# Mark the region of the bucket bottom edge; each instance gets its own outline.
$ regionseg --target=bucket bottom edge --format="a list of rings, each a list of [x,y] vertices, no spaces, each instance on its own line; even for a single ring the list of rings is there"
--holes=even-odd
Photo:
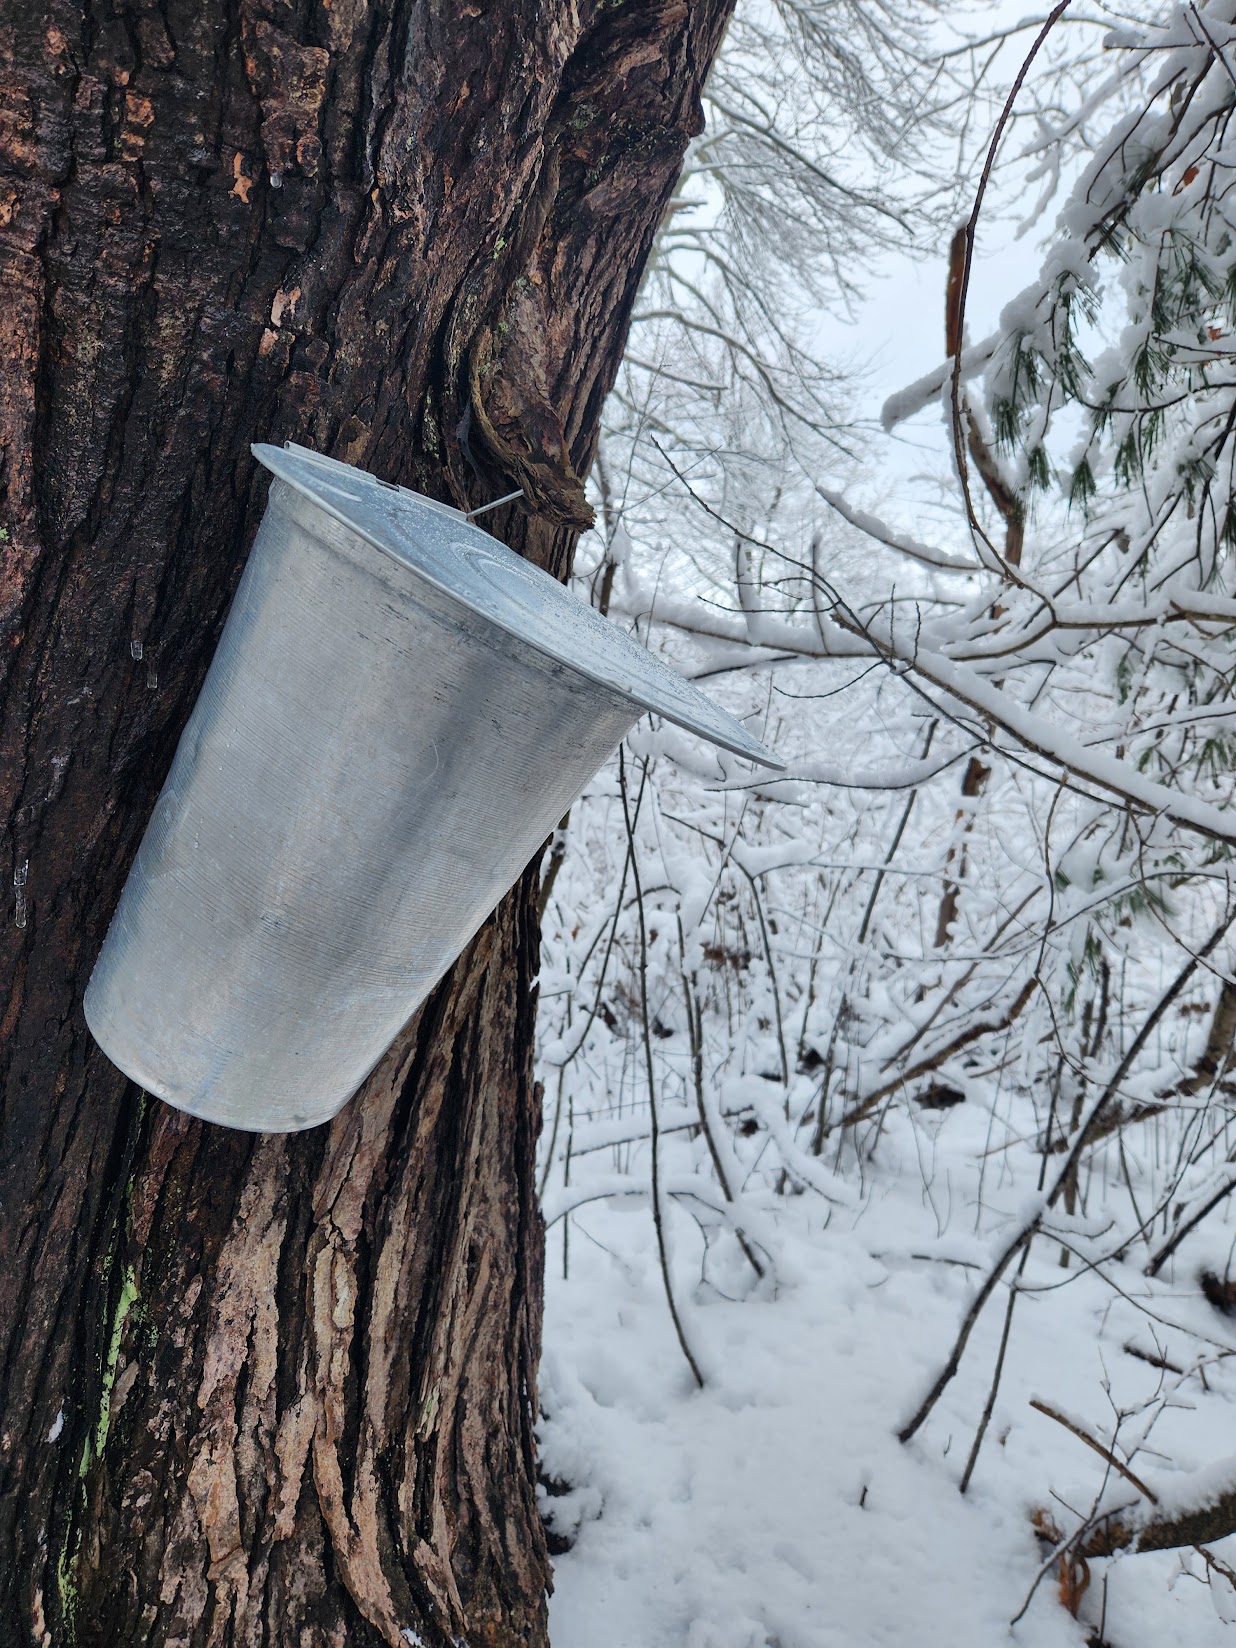
[[[254,1134],[303,1132],[329,1123],[353,1099],[353,1091],[322,1109],[309,1113],[299,1112],[287,1105],[265,1107],[260,1103],[239,1103],[215,1097],[208,1093],[189,1093],[176,1089],[109,1034],[107,1023],[98,1023],[87,996],[84,1016],[93,1039],[111,1064],[144,1092],[180,1111],[208,1123]]]

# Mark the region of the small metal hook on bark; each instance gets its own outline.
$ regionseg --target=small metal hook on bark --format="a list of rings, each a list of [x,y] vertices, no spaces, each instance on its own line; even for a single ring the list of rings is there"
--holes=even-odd
[[[512,501],[524,495],[524,488],[521,487],[486,504],[465,513],[465,518],[471,520]]]

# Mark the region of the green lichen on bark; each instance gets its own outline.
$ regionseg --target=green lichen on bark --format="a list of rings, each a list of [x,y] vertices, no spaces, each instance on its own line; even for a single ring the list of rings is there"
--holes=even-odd
[[[104,1361],[99,1406],[93,1431],[88,1436],[79,1467],[79,1475],[84,1479],[93,1463],[101,1457],[106,1444],[110,1422],[111,1396],[115,1380],[122,1336],[127,1319],[139,1295],[134,1265],[127,1266],[114,1313]]]
[[[85,1485],[92,1467],[102,1456],[110,1427],[111,1401],[125,1325],[139,1295],[135,1267],[129,1263],[111,1314],[101,1375],[100,1396],[94,1422],[86,1431],[77,1468],[80,1489],[79,1506],[85,1507]],[[60,1617],[67,1645],[76,1641],[77,1592],[75,1570],[81,1534],[79,1518],[75,1516],[67,1522],[57,1558],[56,1575]],[[106,1297],[116,1248],[112,1243],[105,1256],[103,1268],[103,1291]]]

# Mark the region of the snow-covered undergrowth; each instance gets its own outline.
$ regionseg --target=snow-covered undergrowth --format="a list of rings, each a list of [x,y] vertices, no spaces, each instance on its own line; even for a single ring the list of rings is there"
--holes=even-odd
[[[579,566],[589,596],[719,696],[786,759],[786,775],[756,774],[664,725],[642,725],[574,810],[546,860],[542,980],[543,1200],[550,1227],[544,1441],[546,1512],[562,1551],[555,1619],[559,1648],[804,1648],[833,1643],[1079,1644],[1109,1648],[1224,1642],[1236,1617],[1236,1136],[1236,740],[1236,501],[1235,3],[1108,14],[1102,51],[1048,87],[1024,161],[1064,202],[1039,272],[982,344],[967,343],[964,312],[982,200],[951,244],[943,366],[885,407],[888,426],[934,403],[943,418],[943,488],[916,492],[868,434],[864,462],[838,483],[823,446],[785,435],[785,396],[731,383],[694,430],[679,423],[712,380],[686,352],[615,400],[598,476],[599,534]]]
[[[1076,1621],[1062,1606],[1054,1563],[1010,1634],[1048,1554],[1031,1527],[1030,1512],[1046,1506],[1061,1523],[1086,1517],[1102,1492],[1124,1504],[1140,1497],[1072,1433],[1029,1405],[1032,1396],[1108,1444],[1161,1496],[1196,1502],[1197,1479],[1220,1462],[1236,1476],[1236,1331],[1201,1298],[1190,1267],[1149,1282],[1136,1262],[1105,1266],[1103,1277],[1060,1270],[1058,1245],[1036,1247],[1025,1271],[988,1434],[966,1496],[957,1487],[989,1390],[1004,1317],[1002,1305],[981,1318],[960,1371],[924,1429],[906,1446],[895,1435],[941,1365],[994,1245],[990,1233],[1018,1211],[1015,1186],[992,1187],[981,1210],[968,1198],[961,1163],[973,1166],[990,1141],[982,1107],[967,1105],[929,1117],[891,1116],[868,1164],[858,1205],[833,1208],[812,1193],[785,1196],[770,1215],[778,1282],[758,1281],[734,1240],[714,1233],[708,1258],[690,1218],[673,1212],[673,1276],[683,1320],[706,1382],[699,1390],[677,1344],[666,1304],[647,1198],[591,1202],[550,1227],[542,1443],[550,1528],[573,1545],[556,1559],[551,1621],[554,1648],[837,1648],[884,1644],[982,1648],[1010,1639],[1032,1648],[1076,1648],[1100,1622],[1111,1648],[1218,1647],[1231,1641],[1228,1582],[1207,1586],[1204,1561],[1192,1552],[1127,1555],[1094,1563]],[[579,1187],[607,1182],[604,1151],[576,1161]],[[1231,1240],[1220,1228],[1192,1259],[1223,1266]],[[647,1184],[646,1143],[624,1165]],[[667,1141],[666,1169],[692,1147]]]
[[[1075,831],[1067,800],[1050,813],[1026,778],[1004,773],[969,831],[956,919],[965,940],[941,951],[931,940],[959,831],[955,767],[889,795],[756,779],[692,750],[671,728],[642,729],[581,800],[549,857],[542,975],[543,1201],[549,1228],[542,1440],[546,1515],[556,1540],[555,1648],[790,1648],[874,1643],[1083,1645],[1220,1644],[1236,1591],[1193,1550],[1119,1555],[1069,1567],[1066,1608],[1060,1567],[1030,1521],[1043,1512],[1066,1538],[1106,1511],[1151,1503],[1076,1433],[1082,1431],[1167,1504],[1197,1508],[1236,1481],[1236,1327],[1204,1297],[1200,1276],[1227,1277],[1235,1233],[1223,1201],[1146,1275],[1191,1210],[1232,1179],[1223,1063],[1183,1095],[1203,1056],[1221,980],[1199,968],[1144,1037],[1146,1017],[1191,960],[1145,901],[1118,906],[1090,959],[1076,937],[1094,900],[1093,878],[1054,876],[1054,830]],[[769,733],[787,754],[810,745],[851,773],[883,748],[922,745],[922,721],[902,720],[876,680],[781,710]],[[908,1443],[897,1438],[946,1362],[976,1294],[1023,1232],[1030,1252],[1003,1269],[940,1401]],[[1112,1102],[1124,1124],[1095,1138],[1069,1169],[1087,1114],[1123,1068]],[[759,696],[747,674],[713,688],[749,714]],[[1028,895],[1053,916],[1031,930],[1007,917]],[[1007,1014],[1029,974],[1043,1000]],[[994,1383],[996,1390],[975,1463],[968,1465]]]

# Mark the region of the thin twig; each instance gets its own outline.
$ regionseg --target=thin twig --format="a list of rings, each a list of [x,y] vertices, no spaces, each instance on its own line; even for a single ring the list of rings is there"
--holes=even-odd
[[[910,1440],[931,1412],[943,1391],[956,1373],[972,1330],[987,1301],[1007,1267],[1023,1247],[1028,1245],[1038,1228],[1039,1215],[1029,1225],[1020,1231],[1006,1247],[975,1296],[967,1312],[949,1357],[929,1392],[911,1419],[897,1433],[899,1440],[904,1443]]]
[[[983,1413],[981,1417],[959,1487],[961,1493],[966,1494],[978,1457],[984,1436],[992,1415],[1001,1377],[1010,1333],[1013,1314],[1018,1294],[1018,1285],[1029,1258],[1030,1243],[1023,1250],[1017,1274],[1010,1286],[1002,1333],[992,1379]]]
[[[707,1145],[720,1188],[727,1202],[733,1205],[735,1197],[711,1123],[704,1088],[702,1009],[692,980],[688,978],[685,965],[685,939],[680,915],[678,925],[682,980],[686,1005],[693,1078],[699,1122]],[[740,1228],[736,1233],[740,1247],[759,1279],[764,1277],[765,1269],[744,1232]]]
[[[640,943],[638,974],[639,978],[644,1050],[649,1093],[652,1208],[659,1259],[668,1306],[680,1346],[698,1387],[703,1388],[705,1382],[698,1363],[690,1347],[674,1296],[662,1213],[659,1172],[659,1131],[655,1089],[655,1074],[649,1026],[650,1020],[647,991],[647,937],[641,884],[639,874],[632,812],[629,804],[624,750],[619,746],[619,782],[629,848],[629,859],[636,898]]]
[[[962,334],[978,223],[985,195],[1001,140],[1030,67],[1053,27],[1066,10],[1072,0],[1060,0],[1043,24],[1017,74],[997,122],[985,159],[971,214],[965,227],[965,250],[956,302],[956,331],[959,341]],[[1013,583],[1021,584],[1022,580],[1016,570],[995,548],[979,523],[970,491],[963,426],[961,380],[962,349],[959,345],[953,358],[951,381],[952,427],[958,474],[962,488],[968,520],[975,535],[991,553],[1001,570]]]
[[[1209,1198],[1193,1216],[1180,1224],[1170,1238],[1161,1246],[1152,1259],[1145,1267],[1145,1274],[1151,1277],[1155,1276],[1188,1235],[1218,1206],[1236,1189],[1236,1174],[1210,1198]]]
[[[1146,1484],[1107,1447],[1067,1417],[1037,1398],[1031,1397],[1029,1403],[1032,1408],[1057,1422],[1069,1431],[1101,1457],[1153,1504],[1159,1504],[1159,1498]]]

